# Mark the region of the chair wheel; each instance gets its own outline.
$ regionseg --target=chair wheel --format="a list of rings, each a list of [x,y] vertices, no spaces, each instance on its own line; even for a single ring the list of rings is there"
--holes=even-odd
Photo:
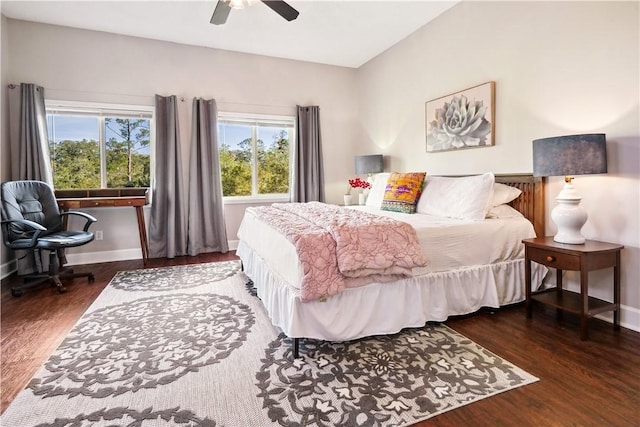
[[[23,294],[22,290],[16,289],[11,289],[11,293],[13,297],[19,297],[23,295]]]
[[[95,281],[95,277],[92,273],[89,277],[88,275],[88,279],[90,283],[93,283]]]
[[[58,293],[65,293],[67,291],[66,287],[62,286],[58,286]]]

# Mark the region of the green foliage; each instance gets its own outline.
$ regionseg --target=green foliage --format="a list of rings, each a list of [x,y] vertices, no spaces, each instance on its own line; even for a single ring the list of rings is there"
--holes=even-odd
[[[289,142],[287,133],[283,130],[274,140],[273,144],[266,150],[260,140],[258,146],[258,194],[280,194],[289,192]]]
[[[81,141],[73,141],[67,140],[56,143],[50,142],[50,149],[52,164],[54,183],[54,187],[58,189],[81,188],[100,188],[100,154],[99,143],[93,140],[89,141],[84,139]]]
[[[106,118],[105,125],[108,129],[115,133],[117,137],[111,137],[106,143],[106,163],[107,187],[111,188],[120,187],[150,187],[150,155],[139,152],[150,145],[149,120],[121,119]],[[80,141],[65,140],[60,142],[49,141],[54,180],[54,187],[58,189],[85,188],[101,188],[100,169],[100,145],[98,141],[84,139]]]
[[[107,187],[111,188],[120,187],[150,187],[150,156],[146,154],[140,154],[139,151],[150,145],[149,120],[119,119],[108,118],[104,120],[106,127],[117,134],[117,137],[112,137],[106,142]]]
[[[289,192],[289,143],[287,131],[282,130],[268,147],[260,138],[256,142],[257,150],[256,157],[258,180],[258,194],[280,194]],[[220,158],[223,192],[223,196],[252,196],[252,139],[246,139],[238,143],[239,148],[232,151],[229,145],[223,143],[220,148]]]
[[[224,196],[246,196],[251,195],[251,183],[252,171],[250,159],[250,150],[249,153],[249,161],[246,160],[247,151],[241,150],[231,150],[228,145],[223,144],[220,149],[220,155],[221,173],[223,193]]]
[[[107,118],[104,124],[113,135],[106,143],[106,165],[107,187],[148,187],[150,183],[150,157],[146,149],[150,143],[149,120]],[[50,147],[54,178],[54,186],[59,189],[82,188],[100,188],[100,147],[98,141],[84,139],[80,141],[67,140],[56,143],[50,140]],[[256,141],[256,160],[257,168],[258,194],[281,194],[289,192],[289,142],[287,130],[282,130],[269,145],[260,139]],[[223,196],[252,196],[252,163],[252,140],[248,138],[238,143],[238,148],[232,150],[228,144],[222,144],[219,151],[223,192]]]

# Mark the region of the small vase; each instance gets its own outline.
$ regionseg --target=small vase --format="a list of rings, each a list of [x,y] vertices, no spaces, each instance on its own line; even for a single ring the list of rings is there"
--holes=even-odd
[[[359,196],[359,205],[365,205],[367,196],[368,195],[364,193],[360,193]]]
[[[352,202],[352,195],[350,194],[345,194],[344,197],[344,205],[346,206],[350,206]]]

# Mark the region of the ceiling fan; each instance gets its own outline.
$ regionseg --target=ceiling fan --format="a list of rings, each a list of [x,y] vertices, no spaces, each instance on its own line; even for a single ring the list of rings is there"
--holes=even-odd
[[[231,9],[240,9],[244,8],[246,4],[251,2],[253,0],[219,0],[211,18],[210,23],[217,25],[221,25],[226,22]],[[298,17],[299,12],[283,0],[261,0],[264,4],[288,21],[294,20]]]

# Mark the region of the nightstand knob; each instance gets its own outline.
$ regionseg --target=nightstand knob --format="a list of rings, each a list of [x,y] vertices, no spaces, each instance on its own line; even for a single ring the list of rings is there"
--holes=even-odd
[[[556,260],[557,259],[553,256],[547,256],[546,258],[547,262],[552,262]]]

